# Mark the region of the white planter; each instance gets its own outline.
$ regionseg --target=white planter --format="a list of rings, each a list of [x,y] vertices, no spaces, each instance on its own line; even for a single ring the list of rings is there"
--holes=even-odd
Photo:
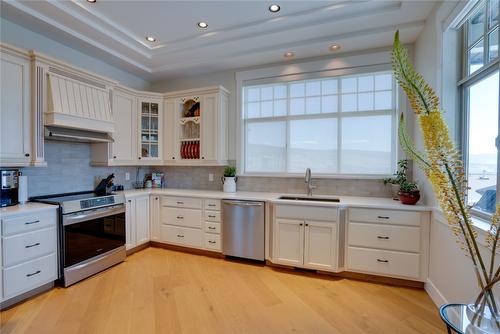
[[[223,187],[223,191],[228,193],[232,193],[236,192],[236,185],[237,177],[222,177]]]

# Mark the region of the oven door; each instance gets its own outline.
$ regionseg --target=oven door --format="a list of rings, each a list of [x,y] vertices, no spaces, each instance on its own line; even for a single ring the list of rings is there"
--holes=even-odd
[[[126,236],[125,231],[125,207],[123,204],[115,206],[92,210],[84,211],[72,214],[63,215],[63,247],[64,251],[63,262],[63,267],[65,268],[100,255],[125,245]]]

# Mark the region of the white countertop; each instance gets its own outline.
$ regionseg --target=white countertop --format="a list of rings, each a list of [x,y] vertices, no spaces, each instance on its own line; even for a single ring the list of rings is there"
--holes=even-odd
[[[22,205],[20,204],[8,207],[0,208],[0,215],[2,216],[22,214],[29,213],[38,212],[36,211],[54,210],[58,208],[58,205],[53,205],[41,203],[31,202]]]
[[[314,197],[333,198],[339,198],[341,202],[328,202],[280,200],[279,197],[284,195],[289,196],[306,196],[303,194],[290,194],[259,192],[247,192],[225,193],[221,191],[184,189],[162,188],[154,188],[150,189],[136,189],[123,191],[125,197],[129,198],[147,194],[175,196],[194,197],[220,199],[230,199],[249,200],[264,201],[276,204],[301,205],[336,207],[347,207],[370,208],[416,211],[431,211],[432,207],[426,206],[421,204],[413,205],[405,205],[390,198],[371,197],[341,196],[313,195]]]

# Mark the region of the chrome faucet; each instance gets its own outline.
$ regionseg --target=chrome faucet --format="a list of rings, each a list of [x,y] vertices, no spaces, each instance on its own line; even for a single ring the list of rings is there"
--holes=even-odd
[[[305,180],[306,186],[307,196],[312,196],[313,189],[314,189],[317,187],[312,184],[312,178],[311,169],[307,167],[305,175]]]

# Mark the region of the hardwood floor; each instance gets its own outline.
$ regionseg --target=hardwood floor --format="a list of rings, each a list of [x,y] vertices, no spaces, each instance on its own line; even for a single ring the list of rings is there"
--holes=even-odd
[[[2,334],[15,333],[248,333],[285,333],[289,332],[310,333],[444,333],[445,329],[438,316],[438,310],[423,290],[390,286],[347,279],[296,273],[291,271],[218,259],[157,248],[148,248],[128,257],[127,261],[95,276],[68,288],[56,288],[24,303],[0,313]]]

